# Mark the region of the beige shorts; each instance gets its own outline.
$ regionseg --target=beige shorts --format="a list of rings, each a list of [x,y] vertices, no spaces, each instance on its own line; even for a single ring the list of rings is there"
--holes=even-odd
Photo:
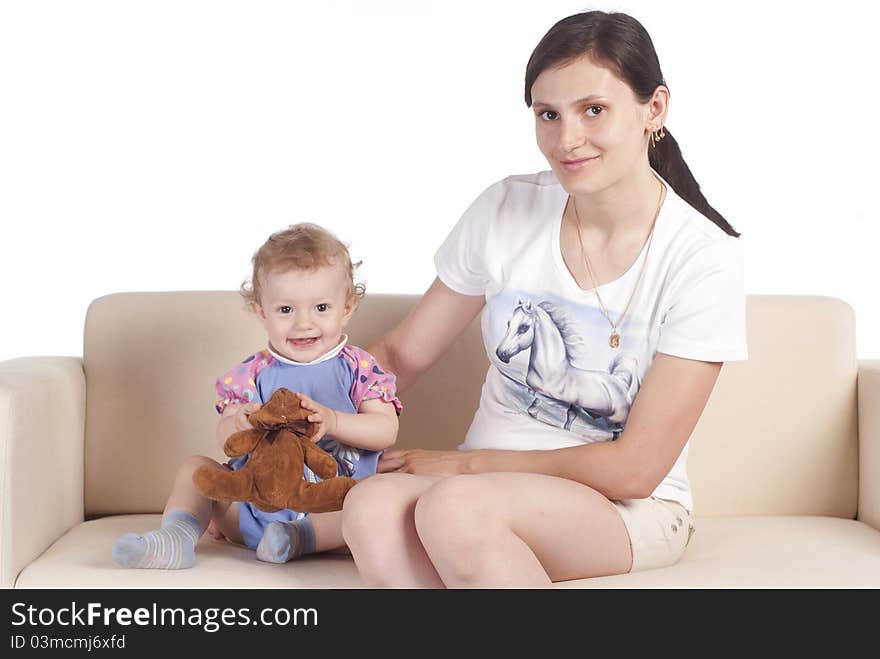
[[[678,562],[682,556],[694,530],[693,516],[678,502],[654,497],[644,499],[633,499],[612,501],[622,518],[629,535],[633,559],[630,572],[670,566]]]

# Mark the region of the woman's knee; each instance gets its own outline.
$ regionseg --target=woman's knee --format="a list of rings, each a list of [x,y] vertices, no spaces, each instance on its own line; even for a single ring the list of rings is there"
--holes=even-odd
[[[376,474],[360,482],[348,492],[343,502],[342,527],[343,536],[349,546],[362,540],[363,536],[381,534],[381,527],[393,523],[399,516],[394,512],[405,504],[405,494],[401,484],[394,474]]]
[[[416,531],[426,547],[442,544],[447,547],[462,545],[472,547],[475,542],[484,537],[490,528],[498,525],[500,518],[494,488],[478,475],[460,475],[447,478],[437,483],[424,493],[416,503],[414,516]]]

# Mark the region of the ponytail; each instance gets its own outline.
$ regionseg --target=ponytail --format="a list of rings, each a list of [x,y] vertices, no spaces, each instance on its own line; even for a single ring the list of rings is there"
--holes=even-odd
[[[702,193],[698,184],[683,157],[679,146],[668,129],[664,127],[663,131],[666,135],[654,146],[649,144],[648,149],[649,162],[651,166],[673,189],[676,193],[694,208],[713,222],[729,235],[739,237],[740,233],[735,230],[720,213],[711,206]]]

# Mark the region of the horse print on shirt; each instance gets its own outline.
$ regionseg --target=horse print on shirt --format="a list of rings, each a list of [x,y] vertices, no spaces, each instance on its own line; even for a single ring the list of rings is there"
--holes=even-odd
[[[587,425],[596,430],[596,439],[602,436],[616,438],[622,430],[628,416],[631,405],[640,386],[637,361],[634,357],[620,354],[615,357],[607,370],[592,370],[574,366],[576,362],[582,362],[588,357],[588,349],[582,339],[584,333],[565,309],[546,300],[536,305],[519,300],[507,325],[507,331],[495,350],[499,360],[507,365],[517,353],[530,349],[525,384],[532,399],[526,411],[533,418],[538,418],[543,405],[561,404],[565,410],[565,421],[560,425],[566,430],[571,430],[573,421],[581,414],[586,416]],[[542,421],[553,414],[541,414]]]

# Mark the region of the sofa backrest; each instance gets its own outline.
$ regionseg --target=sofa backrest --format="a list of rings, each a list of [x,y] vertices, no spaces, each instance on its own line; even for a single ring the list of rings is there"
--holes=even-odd
[[[829,298],[793,296],[751,296],[748,302],[749,362],[726,364],[707,407],[692,437],[688,466],[698,515],[810,514],[854,517],[857,497],[856,363],[853,312],[844,302]],[[85,513],[89,517],[121,513],[162,511],[177,467],[186,455],[201,454],[226,460],[215,441],[214,379],[266,344],[263,328],[234,292],[118,293],[94,300],[86,316],[84,356],[87,390],[85,462]],[[398,447],[454,448],[462,440],[477,405],[488,364],[476,320],[459,339],[449,353],[404,394]],[[364,348],[404,317],[419,296],[368,294],[348,328],[351,342]]]

